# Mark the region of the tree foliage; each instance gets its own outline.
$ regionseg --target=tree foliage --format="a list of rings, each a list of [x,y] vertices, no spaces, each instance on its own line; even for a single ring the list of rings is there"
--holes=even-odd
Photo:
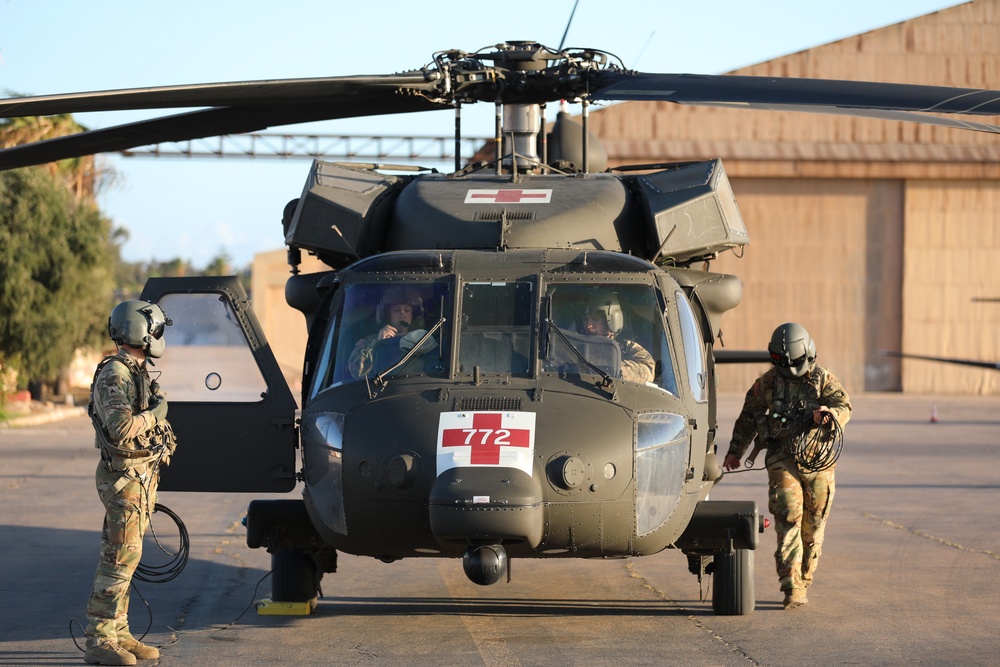
[[[103,338],[118,252],[112,240],[112,226],[89,197],[77,198],[60,177],[41,167],[0,172],[0,363],[20,371],[22,382],[30,380],[52,381],[69,362],[78,347],[96,343]]]
[[[91,155],[30,168],[0,172],[0,370],[18,371],[19,385],[53,382],[79,347],[107,347],[107,316],[115,304],[125,299],[138,299],[146,279],[152,276],[227,275],[233,272],[229,258],[221,251],[202,272],[182,259],[133,263],[121,262],[120,249],[129,235],[102,215],[95,202],[95,193],[117,179],[116,173]],[[70,134],[85,130],[69,114],[44,117],[29,117],[0,120],[0,147],[8,147]],[[249,269],[239,272],[249,282]]]
[[[88,129],[81,125],[69,114],[51,116],[10,118],[0,121],[0,148],[6,148],[80,132]],[[77,199],[93,198],[98,190],[114,182],[116,175],[113,170],[105,166],[93,155],[88,155],[45,164],[41,167],[64,182]]]

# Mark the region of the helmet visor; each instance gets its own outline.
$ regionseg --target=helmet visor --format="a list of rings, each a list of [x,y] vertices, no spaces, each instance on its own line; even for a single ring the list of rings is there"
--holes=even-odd
[[[810,371],[815,360],[815,356],[811,356],[804,354],[794,359],[789,358],[789,356],[770,352],[772,363],[778,368],[778,372],[786,377],[799,378],[803,377]]]
[[[172,321],[164,315],[160,309],[147,308],[142,310],[148,321],[148,330],[149,334],[154,340],[158,340],[162,338],[166,326],[172,325]]]
[[[804,354],[794,359],[789,358],[789,356],[776,353],[772,351],[770,355],[771,360],[774,365],[784,368],[790,368],[800,366],[812,361],[806,354]]]

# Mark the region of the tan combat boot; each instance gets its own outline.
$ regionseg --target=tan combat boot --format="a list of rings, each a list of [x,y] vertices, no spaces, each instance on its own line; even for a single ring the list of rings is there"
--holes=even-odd
[[[806,604],[808,602],[805,589],[792,589],[786,591],[783,604],[785,609],[794,609]]]
[[[119,636],[118,640],[118,644],[124,649],[135,656],[138,660],[151,660],[159,658],[160,653],[156,647],[145,645],[130,635],[126,635],[125,637]]]
[[[88,647],[85,653],[84,660],[87,664],[110,665],[136,665],[136,656],[122,648],[114,639],[107,639],[99,642],[92,647]]]

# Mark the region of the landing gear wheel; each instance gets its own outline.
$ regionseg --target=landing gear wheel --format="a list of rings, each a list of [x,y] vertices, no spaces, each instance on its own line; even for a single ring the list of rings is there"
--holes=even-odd
[[[725,553],[716,553],[714,557],[712,601],[713,611],[718,615],[748,615],[755,609],[754,568],[754,551],[747,549],[735,549],[733,554]]]
[[[304,552],[289,548],[277,548],[271,553],[272,577],[272,600],[276,602],[309,602],[314,601],[318,598],[320,576],[313,558]]]

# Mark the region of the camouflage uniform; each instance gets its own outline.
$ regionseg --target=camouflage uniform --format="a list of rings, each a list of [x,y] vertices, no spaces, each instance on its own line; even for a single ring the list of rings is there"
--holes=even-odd
[[[378,340],[378,332],[364,338],[358,341],[348,361],[348,369],[352,376],[356,378],[361,378],[367,375],[372,371],[374,362],[373,355],[373,349]]]
[[[653,381],[655,373],[655,362],[649,352],[640,345],[632,340],[622,338],[618,340],[621,349],[622,363],[622,377],[627,380],[639,383],[644,383]]]
[[[106,513],[102,534],[100,557],[87,609],[88,625],[86,632],[88,649],[110,642],[128,646],[134,641],[129,629],[127,615],[132,576],[141,558],[143,539],[156,499],[159,464],[167,460],[174,444],[167,420],[158,420],[149,409],[153,392],[146,368],[123,348],[117,355],[106,358],[98,367],[91,390],[91,412],[97,434],[95,446],[102,451],[96,474],[97,490]],[[169,445],[167,452],[156,447],[161,443]]]
[[[375,360],[373,351],[376,345],[383,340],[392,342],[385,343],[389,349],[385,351],[393,350],[396,356],[389,358],[400,359],[411,349],[412,345],[406,347],[406,338],[414,342],[413,339],[422,337],[426,331],[417,327],[403,334],[380,340],[378,332],[358,341],[348,361],[348,370],[354,378],[360,379],[371,374],[375,369],[374,365]],[[418,358],[430,348],[436,346],[436,340],[431,336],[421,347],[416,354]],[[403,372],[414,372],[408,369],[422,368],[419,361],[412,358],[403,368]],[[394,361],[387,364],[386,359],[381,358],[379,371],[385,370],[396,362]]]
[[[743,408],[736,422],[728,454],[741,458],[755,437],[767,446],[766,462],[769,486],[768,510],[774,515],[777,546],[775,557],[780,589],[787,593],[802,592],[811,584],[821,553],[826,523],[835,493],[834,467],[814,473],[801,468],[789,453],[789,445],[799,434],[787,428],[775,415],[790,415],[797,410],[807,421],[816,407],[826,406],[842,428],[852,415],[849,398],[843,387],[833,374],[824,368],[817,366],[800,379],[784,377],[773,367],[757,379],[746,395]]]

